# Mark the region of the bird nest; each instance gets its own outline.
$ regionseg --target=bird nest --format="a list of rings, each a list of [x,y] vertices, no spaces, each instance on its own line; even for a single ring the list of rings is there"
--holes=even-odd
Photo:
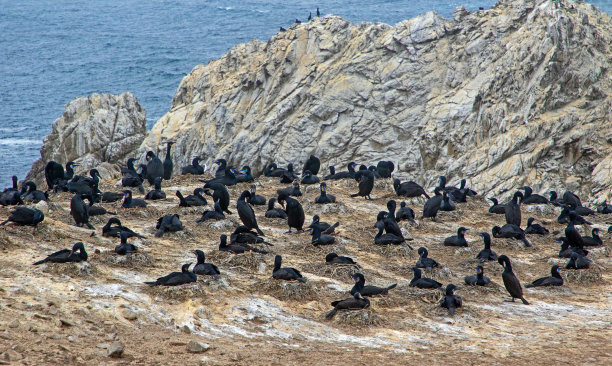
[[[312,273],[318,276],[323,277],[329,277],[337,280],[344,281],[348,281],[354,273],[362,271],[362,269],[359,265],[355,264],[337,264],[317,263],[303,266],[304,272]]]
[[[18,246],[17,242],[15,241],[8,235],[4,231],[0,231],[0,249],[5,249]]]
[[[71,277],[91,277],[97,275],[97,267],[93,265],[88,262],[71,262],[69,263],[46,263],[41,266],[43,272],[58,276],[62,276],[63,275]]]
[[[587,285],[594,284],[600,284],[603,280],[601,267],[595,264],[591,264],[591,268],[578,270],[572,269],[563,270],[562,273],[567,284],[573,284],[575,283]]]
[[[129,253],[125,255],[118,255],[113,252],[109,251],[105,251],[100,254],[96,256],[96,260],[101,263],[112,266],[125,267],[129,268],[148,267],[154,267],[154,260],[149,254],[142,252]]]
[[[200,282],[193,282],[188,284],[176,286],[153,286],[145,285],[143,292],[145,292],[157,301],[165,300],[171,304],[175,304],[185,302],[190,300],[195,301],[200,301],[205,297],[206,293],[203,286]]]
[[[353,310],[339,310],[334,317],[336,323],[349,326],[352,328],[360,328],[374,326],[380,326],[383,324],[383,320],[378,316],[374,310],[367,308],[369,309]]]
[[[338,202],[336,203],[319,204],[317,203],[306,203],[304,206],[304,211],[310,213],[308,214],[323,216],[326,214],[344,214],[348,213],[351,209],[347,207],[344,203]]]
[[[228,218],[220,220],[208,220],[202,223],[197,224],[209,228],[224,232],[231,231],[235,228],[240,224],[235,218],[230,217]]]
[[[227,262],[228,265],[234,267],[239,267],[246,270],[251,273],[259,270],[261,263],[265,263],[265,258],[264,254],[250,252],[243,254],[235,254],[231,256]]]
[[[365,248],[371,248],[371,251],[384,257],[393,257],[412,258],[416,258],[416,251],[405,244],[395,245],[392,244],[388,245],[378,245],[374,244]]]
[[[296,281],[292,281],[278,280],[273,278],[269,278],[264,280],[258,281],[251,287],[253,291],[269,295],[280,300],[307,301],[311,301],[318,300],[319,297],[312,285],[308,282],[303,283]]]

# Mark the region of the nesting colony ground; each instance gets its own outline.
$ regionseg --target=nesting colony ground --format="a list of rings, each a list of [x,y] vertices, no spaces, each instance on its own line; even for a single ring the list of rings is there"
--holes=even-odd
[[[594,267],[585,271],[563,271],[564,287],[525,289],[525,296],[532,305],[503,302],[509,298],[501,282],[502,267],[496,262],[484,263],[485,273],[494,282],[485,288],[464,286],[462,277],[475,273],[476,255],[484,246],[478,234],[504,222],[504,216],[489,214],[483,196],[458,205],[457,212],[440,212],[439,223],[419,219],[419,227],[401,223],[414,248],[425,246],[442,267],[426,274],[445,284],[455,283],[465,303],[452,319],[438,304],[442,292],[415,289],[408,286],[417,254],[404,245],[384,247],[373,245],[375,216],[394,195],[390,180],[377,180],[371,201],[348,197],[357,190],[355,181],[328,182],[328,192],[337,196],[339,203],[323,206],[314,204],[319,186],[301,187],[305,195],[300,198],[309,222],[315,213],[325,222],[340,222],[335,246],[312,247],[309,234],[285,234],[287,227],[282,221],[264,218],[265,206],[255,207],[259,225],[273,245],[271,254],[232,255],[218,251],[219,235],[231,233],[239,223],[234,202],[247,184],[230,187],[232,216],[216,223],[195,224],[204,208],[179,208],[174,191],[189,193],[202,184],[195,175],[172,178],[163,185],[169,199],[150,203],[147,209],[122,209],[119,203],[102,205],[117,213],[123,224],[148,237],[144,240],[131,240],[141,251],[132,257],[118,258],[112,250],[118,241],[101,237],[101,228],[110,216],[92,218],[95,231],[75,227],[69,212],[70,193],[52,195],[45,221],[35,230],[10,224],[0,228],[0,363],[37,365],[46,364],[124,364],[159,365],[176,364],[325,365],[343,363],[358,365],[384,360],[386,364],[521,364],[611,364],[612,277],[610,273],[610,237],[604,233],[605,246],[591,251]],[[530,215],[551,230],[551,236],[529,238],[534,247],[526,248],[516,240],[493,239],[493,250],[511,257],[515,272],[524,285],[549,273],[551,265],[567,262],[557,257],[559,246],[553,239],[562,235],[564,226],[556,223],[558,209],[551,206],[523,207],[523,228]],[[373,298],[370,310],[339,313],[330,322],[323,319],[332,301],[346,298],[353,283],[349,275],[358,270],[366,275],[367,284],[381,285],[398,284],[387,298]],[[195,262],[194,249],[202,249],[222,273],[219,279],[199,278],[196,284],[174,288],[150,287],[142,283],[180,269],[182,263]],[[71,247],[75,241],[83,241],[90,256],[88,263],[32,266],[33,262],[56,250]],[[271,278],[274,253],[283,255],[283,265],[298,268],[308,280],[306,284],[278,282]],[[156,218],[169,213],[179,213],[186,230],[154,238]],[[459,225],[468,228],[469,247],[459,249],[442,246],[444,238],[454,234]],[[359,267],[332,267],[324,264],[324,256],[331,251],[354,258]],[[269,199],[280,186],[276,178],[258,178],[258,193]],[[591,220],[606,233],[608,217],[600,215]],[[102,181],[101,191],[120,191],[113,181]],[[107,354],[120,345],[125,348],[121,358],[110,358]],[[198,351],[191,341],[206,343],[211,349]],[[409,202],[420,217],[423,202]],[[0,218],[8,217],[9,208],[0,208]]]

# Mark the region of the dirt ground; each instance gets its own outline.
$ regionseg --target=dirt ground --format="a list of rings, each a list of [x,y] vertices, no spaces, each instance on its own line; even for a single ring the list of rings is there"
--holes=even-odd
[[[168,199],[149,202],[147,209],[122,209],[120,203],[100,204],[116,214],[91,218],[96,231],[77,227],[69,213],[70,193],[52,194],[48,205],[41,205],[47,216],[37,229],[9,224],[0,229],[0,364],[31,365],[75,364],[126,365],[210,364],[215,365],[320,365],[339,364],[366,365],[381,360],[390,365],[421,364],[522,364],[535,361],[538,365],[567,364],[612,365],[612,302],[611,249],[606,215],[592,216],[593,225],[601,228],[605,246],[591,250],[592,268],[583,271],[563,270],[564,287],[523,289],[530,306],[507,302],[509,297],[501,281],[502,268],[496,261],[484,263],[485,273],[493,282],[485,288],[464,286],[463,277],[474,273],[478,263],[474,256],[484,247],[479,234],[505,222],[503,215],[488,214],[488,205],[481,195],[462,204],[453,212],[440,212],[438,222],[418,219],[419,225],[400,222],[414,250],[405,245],[382,247],[373,244],[375,217],[390,199],[396,199],[390,180],[377,180],[372,201],[348,196],[358,190],[354,181],[328,181],[328,192],[338,198],[337,204],[317,205],[318,186],[301,187],[305,195],[300,198],[309,224],[314,213],[327,222],[340,222],[334,246],[312,247],[309,233],[285,234],[288,228],[282,220],[265,218],[266,205],[254,207],[260,227],[273,247],[261,246],[273,253],[233,255],[218,251],[219,235],[230,234],[239,223],[234,201],[249,184],[230,187],[232,216],[215,223],[195,223],[205,208],[180,208],[174,192],[178,189],[185,195],[203,184],[194,176],[178,176],[162,184]],[[519,240],[493,238],[492,250],[510,256],[515,272],[523,285],[549,274],[552,264],[566,265],[567,259],[558,258],[559,245],[553,239],[563,235],[564,226],[557,223],[558,208],[545,206],[522,206],[523,228],[530,215],[552,232],[547,236],[528,236],[534,247],[526,249]],[[443,292],[408,287],[419,246],[425,246],[442,267],[423,275],[457,287],[464,304],[452,318],[437,304]],[[353,282],[349,276],[357,270],[365,275],[367,284],[381,285],[397,284],[388,297],[372,298],[370,310],[339,312],[333,320],[324,320],[332,301],[346,298]],[[201,249],[222,271],[218,279],[200,277],[195,284],[173,288],[150,287],[142,283],[180,269],[182,263],[195,262],[194,249]],[[147,237],[141,240],[129,239],[139,247],[139,253],[121,258],[112,252],[119,240],[101,237],[101,229],[110,216],[118,216],[123,224]],[[89,256],[88,263],[32,266],[33,262],[59,249],[70,248],[75,241],[83,241]],[[283,265],[298,268],[307,280],[305,284],[281,282],[271,279],[274,254],[283,254]],[[178,213],[186,230],[154,238],[156,218],[169,213]],[[468,248],[443,247],[443,238],[455,234],[459,225],[468,228]],[[282,186],[275,178],[259,178],[257,193],[269,198]],[[354,258],[359,266],[326,266],[325,255],[332,252]],[[198,354],[187,351],[190,341],[204,343],[211,348]],[[420,217],[424,200],[412,199],[406,202]],[[102,181],[102,191],[121,191],[114,181]],[[109,350],[119,344],[125,349],[120,358],[108,357]],[[0,220],[8,217],[11,208],[0,208]]]

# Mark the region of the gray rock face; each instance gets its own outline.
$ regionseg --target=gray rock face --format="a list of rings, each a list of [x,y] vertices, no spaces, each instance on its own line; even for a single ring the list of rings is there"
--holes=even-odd
[[[124,93],[119,95],[101,94],[94,94],[72,100],[66,107],[64,114],[53,123],[51,134],[45,137],[41,152],[41,158],[34,163],[25,180],[33,180],[44,189],[44,168],[48,161],[53,160],[63,165],[67,162],[72,160],[80,164],[76,172],[86,172],[104,162],[111,163],[126,162],[128,155],[140,145],[146,134],[146,111],[142,108],[133,94],[129,93]],[[109,178],[109,174],[116,174],[113,169],[100,169],[102,178]]]
[[[610,122],[611,106],[611,18],[590,5],[566,0],[503,0],[490,10],[471,12],[459,7],[450,21],[431,12],[395,25],[364,23],[356,25],[333,15],[296,25],[264,42],[256,40],[236,46],[220,59],[194,68],[182,81],[174,97],[170,111],[158,121],[138,152],[163,151],[165,140],[177,140],[173,148],[174,166],[187,166],[194,155],[203,155],[208,166],[215,158],[227,158],[234,166],[250,165],[257,174],[270,162],[301,163],[312,153],[321,158],[324,173],[328,164],[344,167],[347,162],[374,163],[380,159],[393,160],[399,167],[399,175],[412,178],[432,188],[438,175],[445,174],[453,185],[466,176],[474,189],[482,193],[501,195],[528,183],[537,191],[572,189],[586,195],[609,192],[612,131]]]

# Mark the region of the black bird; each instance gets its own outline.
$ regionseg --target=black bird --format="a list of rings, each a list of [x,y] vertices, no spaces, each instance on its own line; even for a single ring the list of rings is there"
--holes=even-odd
[[[335,203],[337,198],[333,195],[329,194],[328,195],[326,191],[327,189],[326,184],[327,183],[324,182],[320,183],[320,194],[319,196],[315,198],[315,203],[324,204],[331,203]]]
[[[302,194],[300,188],[299,183],[296,179],[294,182],[293,180],[292,186],[287,187],[283,189],[279,189],[278,188],[277,193],[279,196],[283,193],[287,194],[289,196],[298,197],[302,196]]]
[[[286,31],[287,30],[283,27],[280,27],[279,31],[282,32]]]
[[[584,246],[584,241],[582,237],[575,227],[574,222],[577,216],[572,211],[570,214],[570,221],[565,230],[565,235],[567,239],[570,246],[574,247],[583,248]]]
[[[248,202],[252,205],[266,205],[266,199],[264,196],[258,195],[256,193],[256,186],[257,185],[253,184],[250,187],[250,199],[249,197]]]
[[[498,214],[505,214],[506,209],[506,205],[504,204],[499,204],[497,199],[495,198],[488,198],[493,204],[489,209],[489,213]]]
[[[252,247],[247,244],[243,243],[238,243],[238,242],[227,244],[227,235],[224,234],[220,236],[220,241],[219,250],[224,251],[231,252],[236,254],[240,254],[251,251],[262,254],[266,254],[269,252]]]
[[[545,197],[538,194],[534,194],[531,192],[533,192],[532,188],[528,186],[525,186],[521,188],[526,192],[524,196],[521,200],[521,204],[548,204],[549,200]]]
[[[295,23],[300,24],[301,22],[302,21],[296,18]]]
[[[290,281],[294,281],[295,280],[299,282],[305,283],[306,281],[298,270],[294,268],[289,267],[281,268],[282,260],[281,255],[276,255],[275,258],[273,271],[272,276],[274,279],[278,279]]]
[[[413,210],[409,207],[406,206],[406,202],[402,201],[400,204],[400,208],[395,215],[396,220],[397,222],[401,222],[403,220],[407,220],[414,224],[417,224],[415,220],[415,214]]]
[[[154,189],[150,191],[146,194],[145,199],[150,200],[157,200],[164,199],[167,197],[166,196],[165,192],[161,190],[161,184],[162,178],[160,177],[156,177],[154,181]]]
[[[588,269],[590,266],[591,261],[585,256],[580,255],[576,252],[572,252],[570,256],[570,259],[566,265],[565,269]]]
[[[566,191],[563,196],[563,201],[572,208],[575,209],[582,206],[581,200],[580,199],[577,195],[570,191]]]
[[[344,256],[339,256],[335,253],[331,253],[327,254],[325,258],[326,264],[348,264],[352,265],[357,263],[352,259],[352,258]]]
[[[312,225],[317,224],[323,234],[325,234],[330,235],[334,233],[335,229],[339,226],[339,222],[337,222],[332,225],[328,224],[330,223],[320,221],[320,217],[318,215],[314,215],[312,219]]]
[[[462,179],[460,182],[459,192],[460,191],[465,191],[466,195],[470,197],[475,197],[477,194],[477,192],[471,189],[466,187],[466,183],[467,183],[466,179]]]
[[[312,223],[309,227],[312,231],[312,237],[311,242],[314,246],[323,245],[330,245],[335,243],[335,237],[326,234],[322,234],[322,230],[320,225],[317,223]]]
[[[488,277],[484,276],[484,271],[483,266],[479,265],[476,270],[476,274],[474,275],[467,276],[464,278],[465,284],[473,286],[476,285],[481,286],[485,286],[490,283],[490,279]]]
[[[447,309],[450,316],[453,316],[456,308],[460,308],[462,305],[462,299],[460,296],[453,294],[456,290],[456,286],[452,284],[448,284],[445,291],[445,295],[440,301],[440,306]]]
[[[44,216],[43,212],[37,209],[20,206],[18,206],[10,214],[8,219],[0,223],[0,226],[4,225],[9,222],[13,222],[18,225],[22,225],[33,226],[37,227],[38,223],[42,222],[44,220]]]
[[[181,272],[173,272],[168,275],[159,278],[153,282],[143,282],[146,284],[153,286],[157,286],[161,285],[166,286],[176,286],[198,281],[196,274],[189,271],[189,267],[192,263],[187,263],[182,265]]]
[[[559,252],[559,257],[564,258],[570,258],[572,253],[576,252],[577,253],[582,256],[587,256],[589,252],[583,248],[575,247],[570,247],[568,240],[564,237],[560,237],[555,240],[560,244],[561,244],[561,248]]]
[[[561,224],[566,224],[570,222],[570,220],[574,220],[574,224],[583,225],[583,224],[592,225],[592,223],[585,219],[574,210],[571,210],[569,206],[564,205],[562,210],[560,214],[557,219],[557,222]],[[572,219],[569,214],[574,214],[575,217]]]
[[[204,190],[206,194],[212,197],[214,202],[218,202],[224,212],[228,214],[233,214],[229,209],[230,198],[229,193],[227,189],[224,185],[217,183],[208,183],[204,185]],[[209,188],[213,190],[212,195],[209,191]]]
[[[448,193],[450,199],[452,203],[456,202],[459,203],[463,203],[467,202],[467,198],[469,190],[465,189],[458,189]]]
[[[320,182],[320,180],[317,176],[312,174],[309,170],[308,170],[304,172],[303,175],[301,182],[303,184],[308,185],[312,184],[316,184]]]
[[[306,171],[309,171],[312,175],[316,176],[318,173],[320,169],[320,165],[321,165],[319,158],[313,155],[310,155],[309,159],[305,162],[304,167],[303,165],[302,175],[304,175]]]
[[[419,268],[412,268],[411,271],[415,274],[409,285],[411,287],[417,287],[423,289],[436,289],[442,287],[442,284],[430,278],[421,277],[422,273]]]
[[[265,168],[264,172],[264,176],[269,177],[281,177],[286,169],[282,168],[278,168],[278,167],[276,163],[271,163]]]
[[[443,197],[441,193],[441,189],[437,186],[434,191],[435,195],[427,200],[423,208],[423,214],[421,218],[430,218],[434,221],[436,221],[436,217],[441,205]]]
[[[171,215],[165,215],[161,217],[157,220],[156,229],[158,229],[154,237],[160,237],[166,232],[174,232],[183,230],[183,226],[178,214]]]
[[[604,200],[597,208],[597,213],[605,214],[609,214],[612,213],[612,205],[611,205],[607,203],[607,200]]]
[[[201,157],[194,157],[192,161],[191,165],[186,166],[181,169],[181,174],[186,175],[184,174],[200,175],[204,174],[205,169],[203,168],[205,167],[200,166],[199,162],[201,161]]]
[[[254,177],[252,175],[250,166],[246,165],[245,167],[244,165],[241,171],[240,170],[241,174],[237,174],[236,177],[237,182],[250,182],[254,181]],[[265,204],[265,200],[264,198],[264,203],[262,204]]]
[[[308,17],[308,21],[312,20],[312,12],[310,12]]]
[[[180,191],[176,191],[176,195],[179,199],[179,207],[190,207],[203,206],[207,205],[207,199],[201,194],[205,190],[201,188],[195,188],[193,194],[188,196],[184,198]],[[229,202],[229,195],[228,200]]]
[[[365,278],[363,274],[359,273],[355,273],[352,277],[356,283],[349,292],[353,295],[360,293],[364,296],[387,295],[389,290],[395,288],[398,284],[393,284],[387,287],[383,287],[371,286],[372,285],[365,286]]]
[[[171,179],[173,168],[173,163],[171,157],[171,147],[174,142],[167,142],[167,147],[165,159],[163,163],[164,173],[163,175],[163,179],[167,180]]]
[[[566,205],[566,204],[563,199],[559,199],[556,191],[550,191],[549,193],[550,199],[549,197],[549,202],[556,206],[559,206]]]
[[[264,238],[258,235],[257,232],[253,231],[244,225],[239,225],[235,230],[230,236],[230,243],[258,244],[261,243],[273,246],[264,240]]]
[[[276,200],[276,198],[270,198],[268,202],[268,208],[265,214],[265,217],[270,218],[274,218],[287,219],[287,216],[288,217],[286,213],[283,209],[277,208],[274,207]]]
[[[415,267],[418,268],[424,268],[428,271],[430,271],[434,268],[439,266],[438,262],[431,258],[428,258],[428,250],[424,247],[420,247],[418,250],[419,258],[416,263]]]
[[[36,183],[29,181],[23,185],[21,198],[24,202],[28,202],[37,203],[41,201],[48,201],[48,194],[37,189]]]
[[[106,224],[102,229],[102,236],[117,238],[119,238],[122,232],[127,233],[128,238],[134,237],[134,236],[138,238],[145,239],[145,237],[141,235],[129,228],[122,225],[120,220],[115,217],[111,217]]]
[[[457,230],[457,235],[455,235],[448,237],[444,240],[444,246],[450,246],[467,247],[468,245],[467,241],[465,239],[465,234],[468,229],[467,229],[463,227],[459,227]]]
[[[351,194],[351,197],[355,197],[360,196],[365,198],[369,200],[373,200],[370,196],[374,186],[374,174],[370,171],[364,166],[362,165],[357,173],[356,173],[354,178],[359,182],[359,191],[355,194]]]
[[[218,159],[213,162],[217,165],[217,169],[215,173],[215,177],[217,178],[222,177],[226,174],[228,168],[227,165],[227,161],[224,159]]]
[[[88,196],[80,193],[76,193],[72,198],[70,204],[70,212],[75,221],[77,226],[81,227],[85,224],[89,229],[95,229],[89,222],[89,214],[87,204],[83,200],[84,196]]]
[[[0,205],[4,206],[13,205],[23,204],[21,197],[21,193],[18,188],[17,184],[18,180],[17,176],[12,176],[12,181],[13,183],[12,188],[6,188],[0,195]]]
[[[287,169],[282,171],[282,173],[280,176],[280,183],[291,183],[298,178],[296,174],[294,173],[293,168],[293,164],[292,163],[288,164]]]
[[[163,177],[164,173],[164,169],[163,164],[159,158],[151,151],[148,151],[146,155],[146,159],[148,162],[146,168],[146,173],[145,177],[151,186],[153,185],[156,177]]]
[[[279,195],[277,199],[279,203],[284,207],[288,217],[287,222],[289,229],[289,233],[291,232],[291,228],[296,228],[298,232],[303,230],[303,225],[305,220],[305,216],[303,208],[301,204],[295,199],[289,196],[284,192]]]
[[[347,171],[337,172],[337,174],[333,165],[329,167],[330,171],[329,175],[325,176],[324,180],[336,180],[341,179],[354,178],[355,174],[356,174],[355,169],[354,171],[356,164],[353,162],[351,162],[347,164]]]
[[[372,172],[375,178],[377,179],[382,178],[380,174],[378,172],[376,166],[373,166],[373,165],[366,168],[371,172]]]
[[[531,247],[530,243],[527,239],[523,230],[519,227],[515,225],[511,224],[506,224],[500,228],[499,226],[493,226],[492,231],[493,237],[498,238],[512,238],[523,241],[526,247]]]
[[[215,202],[214,206],[214,210],[205,210],[202,214],[201,218],[195,221],[198,223],[203,222],[209,220],[220,220],[225,219],[225,216],[218,202]]]
[[[602,240],[599,236],[599,229],[597,228],[593,228],[592,231],[592,237],[586,236],[582,237],[584,246],[596,246],[603,245],[603,241]]]
[[[72,250],[64,249],[51,254],[44,259],[33,263],[33,265],[37,265],[48,262],[56,263],[79,262],[83,261],[87,261],[88,257],[87,253],[82,242],[78,242],[73,245]]]
[[[71,181],[67,183],[66,187],[69,192],[76,193],[91,194],[91,195],[99,193],[98,186],[100,178],[99,172],[95,169],[92,169],[89,171],[90,177],[80,176],[75,176]]]
[[[395,216],[396,202],[393,200],[389,200],[387,203],[388,213],[383,220],[384,226],[386,233],[405,239],[397,222]],[[413,248],[410,245],[407,246],[411,249]]]
[[[537,279],[530,284],[528,284],[524,287],[529,288],[533,287],[554,286],[562,286],[564,282],[560,274],[561,268],[557,265],[551,266],[551,276],[549,276]]]
[[[506,205],[505,215],[507,224],[511,224],[515,225],[519,227],[521,226],[521,216],[520,203],[519,198],[522,199],[523,195],[521,192],[517,191],[513,196],[512,200]]]
[[[115,202],[123,199],[125,194],[121,193],[109,192],[104,192],[101,197],[101,202],[109,203],[111,202]]]
[[[393,244],[397,245],[401,244],[405,242],[405,238],[398,236],[394,234],[386,233],[383,236],[384,227],[383,225],[375,225],[377,226],[379,230],[375,237],[374,238],[374,243],[380,245],[386,245]]]
[[[506,255],[501,255],[498,259],[498,263],[502,265],[504,268],[502,275],[503,282],[506,289],[511,296],[513,303],[515,298],[520,300],[526,305],[530,304],[524,299],[523,294],[522,288],[520,282],[516,276],[513,272],[510,260]]]
[[[376,169],[379,174],[381,178],[391,178],[392,174],[393,170],[394,172],[395,167],[394,163],[391,161],[379,161],[377,164]]]
[[[444,176],[440,176],[438,180],[439,180],[439,187],[442,190],[440,191],[449,193],[457,190],[460,189],[454,186],[446,186],[447,180],[448,179]]]
[[[548,235],[549,231],[544,227],[538,224],[533,224],[534,218],[530,217],[527,222],[527,226],[525,230],[524,229],[525,234],[527,234]]]
[[[199,250],[194,250],[194,254],[195,254],[197,258],[197,262],[193,269],[193,273],[199,275],[206,275],[217,276],[221,274],[217,266],[211,263],[205,263],[205,255],[203,251]]]
[[[318,6],[317,8],[317,12],[316,10],[317,17],[320,17],[320,12]]]
[[[134,162],[136,159],[130,157],[127,161],[127,169],[122,169],[123,178],[122,176],[122,187],[137,187],[141,193],[144,193],[144,189],[142,185],[143,180],[140,176],[136,171],[134,167]]]
[[[484,243],[484,249],[480,251],[476,257],[480,262],[491,261],[497,260],[498,258],[497,254],[493,251],[491,249],[491,239],[489,234],[485,232],[480,233],[480,235],[483,239]]]
[[[46,165],[44,170],[45,174],[45,177],[48,189],[49,190],[53,189],[54,185],[57,180],[64,180],[65,173],[62,165],[54,161],[49,161]],[[68,166],[70,165],[66,164],[68,168]],[[68,178],[71,179],[72,177]]]
[[[233,168],[227,166],[224,170],[224,174],[207,181],[201,180],[207,184],[218,183],[219,183],[226,186],[232,186],[237,184],[237,179],[234,173]],[[219,170],[217,170],[217,173],[219,173]]]
[[[143,208],[147,206],[147,204],[144,200],[140,199],[136,199],[132,198],[132,193],[130,190],[126,190],[122,192],[124,193],[124,199],[122,205],[122,207],[127,208],[144,207]]]
[[[426,192],[422,186],[413,181],[402,182],[398,179],[394,179],[393,186],[395,191],[398,196],[404,196],[408,198],[414,197],[418,197],[423,195],[429,200],[430,197]]]
[[[256,217],[253,209],[245,199],[250,198],[250,192],[245,190],[237,200],[237,208],[238,214],[243,224],[250,229],[255,229],[259,235],[264,236],[263,232],[262,232],[258,226]]]
[[[115,253],[119,254],[120,255],[125,255],[128,253],[132,253],[138,251],[138,249],[135,245],[128,243],[127,244],[128,234],[127,232],[121,232],[120,235],[121,243],[115,247]]]
[[[359,293],[355,293],[353,297],[342,300],[332,302],[331,305],[334,306],[334,309],[327,313],[325,317],[326,319],[330,319],[336,314],[338,310],[356,310],[368,308],[370,305],[370,301]]]

